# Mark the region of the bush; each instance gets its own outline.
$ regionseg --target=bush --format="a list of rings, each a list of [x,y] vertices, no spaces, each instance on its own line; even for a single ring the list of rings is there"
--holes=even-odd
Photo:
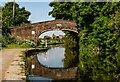
[[[18,47],[22,48],[26,48],[29,47],[27,48],[31,47],[35,47],[35,46],[34,42],[30,40],[25,40],[27,41],[23,40],[17,40],[13,37],[9,36],[3,36],[2,39],[2,47],[11,48],[18,48]]]
[[[24,41],[20,40],[19,41],[18,39],[17,44],[22,46],[23,47],[36,47],[33,41],[29,40]]]
[[[2,36],[2,43],[3,47],[6,45],[16,43],[16,39],[15,38],[8,35],[6,36]]]

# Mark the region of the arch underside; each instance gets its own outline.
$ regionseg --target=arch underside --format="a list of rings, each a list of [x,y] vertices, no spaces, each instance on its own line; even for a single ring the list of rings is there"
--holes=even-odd
[[[43,33],[50,31],[66,31],[73,32],[78,34],[78,31],[69,29],[56,29],[50,30],[52,29],[49,29],[45,30],[41,32],[40,32],[34,37],[38,37]]]

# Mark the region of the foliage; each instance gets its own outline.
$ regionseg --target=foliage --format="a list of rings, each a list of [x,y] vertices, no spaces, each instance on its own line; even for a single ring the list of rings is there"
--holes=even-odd
[[[2,47],[2,28],[1,30],[2,26],[2,7],[0,5],[0,50]]]
[[[120,29],[119,31],[120,24],[120,20],[119,18],[120,14],[119,10],[115,13],[117,14],[112,14],[110,18],[104,17],[98,18],[102,20],[98,20],[93,23],[96,25],[97,25],[101,23],[104,23],[103,26],[99,27],[101,26],[96,27],[94,26],[93,32],[89,33],[88,37],[86,37],[87,39],[83,41],[87,41],[84,43],[88,43],[85,45],[83,45],[84,42],[83,42],[79,45],[85,46],[81,48],[80,53],[80,60],[79,69],[81,75],[83,72],[83,76],[80,75],[80,79],[84,80],[84,79],[101,80],[119,80],[119,75],[120,71],[119,70],[120,66],[118,61],[120,61],[120,55],[119,51],[120,47]],[[100,48],[100,50],[106,50],[108,51],[97,52],[99,51],[94,51],[95,53],[92,52],[91,47],[96,50],[95,48],[96,46]],[[89,51],[83,50],[84,47],[88,48],[86,49],[90,48]],[[114,52],[117,50],[118,50],[118,52]],[[83,33],[85,31],[84,29]],[[88,41],[90,42],[87,42]],[[97,53],[99,54],[96,54]]]
[[[33,41],[28,40],[24,41],[26,40],[22,41],[24,40],[18,40],[16,43],[16,44],[21,46],[22,47],[26,48],[33,47],[33,48],[36,47]]]
[[[49,5],[49,6],[54,7],[52,11],[48,13],[50,14],[48,15],[52,15],[52,16],[56,18],[54,19],[62,19],[71,20],[72,17],[71,16],[70,8],[71,8],[73,3],[69,3],[65,2],[67,3],[57,2],[51,2]]]
[[[2,7],[0,5],[0,28],[2,28]]]
[[[46,36],[43,38],[48,40],[52,38],[49,36]]]
[[[4,36],[2,38],[2,47],[9,48],[26,48],[35,47],[35,45],[33,41],[27,40],[28,41],[22,40],[17,40],[13,37],[9,36],[10,37]]]
[[[69,2],[67,3],[65,2],[51,2],[49,5],[52,7],[54,7],[52,11],[48,14],[51,15],[57,19],[62,19],[75,21],[78,25],[80,41],[80,46],[82,46],[82,50],[83,49],[87,47],[84,45],[89,45],[94,49],[96,47],[101,47],[101,50],[105,45],[109,50],[111,45],[111,50],[117,49],[115,47],[116,45],[114,44],[115,40],[116,37],[117,39],[117,36],[114,30],[110,30],[110,28],[108,26],[109,23],[112,18],[112,16],[115,12],[115,11],[119,9],[120,5],[120,2],[104,2],[100,3],[94,2],[71,2],[73,3]],[[114,35],[113,36],[113,37],[110,36]],[[112,44],[111,43],[112,41]],[[89,50],[89,47],[88,48]]]
[[[69,3],[63,2],[51,2],[50,5],[54,9],[48,14],[51,15],[57,19],[71,20],[76,22],[78,24],[79,38],[79,60],[80,60],[79,64],[80,78],[82,79],[97,80],[99,79],[104,80],[119,79],[115,77],[114,78],[114,74],[119,74],[120,72],[118,71],[119,67],[120,67],[118,63],[120,53],[117,54],[116,51],[118,51],[119,53],[120,47],[120,9],[119,11],[120,6],[120,2],[103,2],[99,3],[95,2],[73,2],[75,3],[67,2]],[[96,55],[94,55],[98,53],[100,54]],[[110,53],[113,52],[115,53]]]
[[[2,36],[2,47],[7,47],[8,44],[16,43],[16,39],[14,37],[6,36]]]
[[[53,38],[48,36],[44,38],[39,38],[38,41],[38,45],[42,47],[44,47],[43,43],[44,44],[45,44],[47,40],[47,44],[49,45],[62,43],[64,42],[63,39],[57,38]]]
[[[3,28],[2,26],[3,33],[2,31],[3,35],[5,35],[10,32],[9,29],[10,28],[14,26],[19,26],[26,23],[29,23],[28,18],[30,14],[30,12],[26,10],[25,9],[24,7],[20,8],[19,5],[19,4],[12,2],[7,2],[3,8],[2,9],[2,20]],[[13,4],[15,4],[15,13],[13,17],[13,14]]]
[[[79,55],[78,50],[79,52],[78,43],[78,35],[77,34],[73,32],[69,32],[65,31],[65,37],[63,38],[64,42],[65,50],[65,54],[64,65],[66,68],[70,67],[74,67],[78,65],[78,53]]]
[[[79,70],[79,80],[98,80],[96,81],[101,80],[119,80],[119,76],[120,70],[119,72],[120,66],[119,62],[120,60],[120,53],[116,52],[96,52],[98,53],[91,51],[80,51],[80,55],[81,54],[79,58],[80,59]]]
[[[17,26],[19,26],[26,23],[30,23],[30,21],[28,21],[28,18],[30,14],[30,12],[24,9],[26,8],[23,7],[21,8],[20,9],[19,4],[12,2],[8,2],[5,4],[6,5],[2,7],[2,36],[3,34],[2,41],[2,47],[7,47],[7,45],[11,44],[9,45],[13,44],[13,45],[16,43],[15,39],[10,36],[10,28]],[[13,17],[13,14],[13,3],[15,6],[15,13]]]
[[[117,36],[113,38],[116,38],[116,42],[115,40],[116,46],[116,50],[120,50],[120,8],[117,12],[116,10],[116,13],[113,15],[111,20],[109,24],[110,29],[113,30],[113,34]]]

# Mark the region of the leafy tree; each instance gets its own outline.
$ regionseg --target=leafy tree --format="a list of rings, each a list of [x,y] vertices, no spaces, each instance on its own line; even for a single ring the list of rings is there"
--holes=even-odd
[[[19,4],[13,2],[7,2],[9,3],[4,4],[6,5],[2,8],[2,16],[3,30],[3,34],[5,34],[9,32],[9,29],[7,28],[10,28],[14,26],[19,26],[25,23],[29,23],[31,21],[28,21],[28,18],[30,14],[30,12],[26,10],[25,9],[24,7],[20,8],[19,9]],[[15,4],[15,14],[13,17],[13,3]]]
[[[72,32],[64,31],[65,35],[63,39],[64,39],[65,53],[64,65],[66,68],[70,67],[74,67],[78,65],[79,60],[78,56],[79,52],[78,43],[78,37],[77,33]]]
[[[110,43],[110,41],[106,41],[106,40],[115,39],[111,37],[113,34],[111,30],[109,33],[109,29],[110,29],[108,25],[110,21],[112,16],[115,12],[116,11],[118,10],[120,6],[120,2],[104,2],[100,3],[94,2],[73,2],[75,3],[67,2],[69,3],[63,2],[51,2],[50,5],[52,7],[54,7],[52,11],[48,14],[51,15],[57,19],[62,19],[75,21],[78,25],[79,33],[80,42],[80,46],[84,46],[84,49],[86,46],[84,45],[91,45],[90,47],[92,46],[93,48],[97,47],[101,47],[101,49]],[[113,45],[115,44],[112,44],[109,46]],[[116,35],[113,36],[116,37]],[[113,49],[112,47],[111,51]],[[100,31],[101,29],[101,33]],[[115,47],[114,45],[113,47]],[[98,35],[99,34],[101,35]],[[93,36],[94,35],[96,36]],[[108,48],[109,50],[109,47]]]
[[[2,7],[0,5],[0,48],[2,47],[2,43],[1,45],[2,41]]]
[[[79,65],[80,77],[83,79],[99,80],[100,78],[104,80],[119,79],[114,77],[114,76],[120,73],[118,69],[120,68],[120,66],[117,61],[119,61],[119,54],[118,52],[117,56],[115,51],[117,51],[119,52],[120,46],[120,9],[119,11],[120,6],[120,2],[103,2],[99,3],[95,2],[76,2],[72,3],[58,2],[57,3],[53,2],[49,5],[54,8],[53,9],[49,14],[56,18],[57,19],[62,19],[75,21],[78,25],[79,37],[79,61],[80,59]],[[68,7],[66,8],[67,5],[70,5],[71,3],[71,7]],[[102,68],[106,68],[105,70]],[[66,14],[63,13],[67,12],[66,13]],[[113,53],[110,52],[115,52]],[[94,52],[96,53],[93,53]],[[111,62],[112,61],[114,62]]]
[[[120,66],[119,62],[120,60],[120,53],[116,52],[102,52],[96,53],[92,51],[80,51],[80,55],[81,54],[79,58],[80,58],[79,71],[79,80],[94,80],[98,81],[101,80],[99,81],[104,80],[119,80],[119,76],[120,70],[119,72]]]
[[[25,9],[24,7],[20,8],[19,5],[19,4],[12,2],[8,2],[5,4],[6,5],[2,7],[2,36],[3,34],[2,41],[2,46],[5,47],[6,47],[7,43],[8,44],[14,43],[14,38],[9,36],[10,32],[10,28],[14,27],[15,26],[19,26],[26,23],[30,23],[30,21],[28,21],[28,18],[30,14],[30,12],[26,10]],[[13,17],[13,14],[13,3],[15,6],[15,13]]]
[[[52,11],[48,13],[50,14],[48,15],[52,15],[52,16],[56,18],[54,19],[62,19],[67,20],[71,20],[72,16],[71,15],[70,9],[71,9],[73,3],[61,2],[51,2],[49,5],[49,6],[54,7]]]
[[[114,15],[113,15],[111,20],[109,24],[108,25],[113,32],[114,36],[115,34],[114,39],[116,38],[117,39],[113,42],[116,43],[116,50],[120,51],[118,50],[120,50],[120,9],[118,9]],[[116,37],[115,38],[115,36],[116,36]]]
[[[2,7],[0,5],[0,28],[2,28]]]

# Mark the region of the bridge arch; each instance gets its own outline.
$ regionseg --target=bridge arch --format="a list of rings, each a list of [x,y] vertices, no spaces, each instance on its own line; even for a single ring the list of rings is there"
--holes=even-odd
[[[77,26],[77,24],[76,23],[72,21],[62,20],[50,20],[52,21],[47,21],[35,23],[30,24],[23,26],[16,27],[11,29],[11,35],[17,39],[28,40],[32,39],[33,40],[37,41],[39,35],[45,32],[45,31],[56,30],[65,30],[72,31],[76,33],[78,33]]]
[[[53,31],[53,33],[54,35],[54,31],[62,31],[64,34],[65,32],[64,31],[73,32],[77,34],[78,34],[78,32],[73,30],[65,29],[61,30],[46,30],[37,34],[36,37],[38,37],[42,34],[50,31]]]

